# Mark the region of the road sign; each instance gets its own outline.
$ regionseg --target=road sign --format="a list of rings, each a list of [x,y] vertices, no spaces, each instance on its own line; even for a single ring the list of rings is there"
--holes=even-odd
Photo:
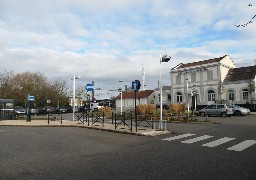
[[[92,84],[87,84],[85,87],[86,90],[89,91],[93,91],[94,89],[94,85]]]
[[[137,91],[140,89],[140,81],[138,80],[134,80],[136,81],[132,81],[132,90]]]
[[[27,98],[27,100],[32,102],[35,101],[35,97],[34,96],[30,96],[30,94]]]

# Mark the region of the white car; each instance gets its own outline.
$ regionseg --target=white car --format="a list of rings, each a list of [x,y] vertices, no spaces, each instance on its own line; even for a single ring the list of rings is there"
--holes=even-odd
[[[224,117],[233,115],[233,113],[232,108],[231,108],[226,104],[212,104],[200,110],[199,111],[200,115],[203,116],[218,115]]]
[[[247,115],[250,114],[250,110],[246,108],[242,107],[239,106],[234,104],[230,104],[229,107],[231,107],[233,111],[233,114],[237,116],[243,115]]]

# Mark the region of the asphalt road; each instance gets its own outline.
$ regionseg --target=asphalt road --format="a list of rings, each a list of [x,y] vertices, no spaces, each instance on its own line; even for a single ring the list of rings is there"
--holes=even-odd
[[[249,119],[254,118],[254,116],[246,117],[251,123],[243,122],[239,124],[232,123],[232,119],[228,119],[229,123],[217,123],[187,124],[172,123],[167,126],[178,134],[168,134],[163,136],[151,137],[139,136],[115,133],[83,128],[45,127],[0,127],[0,179],[190,179],[241,179],[245,180],[249,179],[256,180],[256,143],[247,148],[236,145],[247,143],[254,143],[256,139],[256,123]],[[227,141],[222,144],[216,146],[217,140]]]

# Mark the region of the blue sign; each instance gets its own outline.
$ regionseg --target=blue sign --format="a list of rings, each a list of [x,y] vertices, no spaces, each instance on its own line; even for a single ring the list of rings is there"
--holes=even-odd
[[[94,89],[94,85],[92,84],[87,84],[85,87],[86,90],[89,91],[93,91]]]
[[[35,97],[34,96],[30,96],[30,94],[27,98],[27,100],[32,102],[35,101]]]
[[[137,91],[140,89],[140,81],[138,80],[134,80],[136,81],[132,81],[132,90]]]

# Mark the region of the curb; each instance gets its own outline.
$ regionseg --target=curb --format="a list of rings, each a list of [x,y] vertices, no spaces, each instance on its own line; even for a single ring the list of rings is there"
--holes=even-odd
[[[22,125],[12,124],[14,125],[6,124],[1,124],[0,122],[0,128],[1,126],[18,127],[69,127],[84,128],[98,130],[110,132],[124,134],[134,135],[139,136],[147,136],[149,137],[161,135],[170,133],[171,132],[167,131],[164,133],[150,134],[150,131],[148,131],[140,133],[136,132],[122,131],[117,130],[113,129],[108,129],[93,127],[82,126],[74,125],[62,125],[64,124],[56,125],[49,125],[51,124],[43,125]]]

